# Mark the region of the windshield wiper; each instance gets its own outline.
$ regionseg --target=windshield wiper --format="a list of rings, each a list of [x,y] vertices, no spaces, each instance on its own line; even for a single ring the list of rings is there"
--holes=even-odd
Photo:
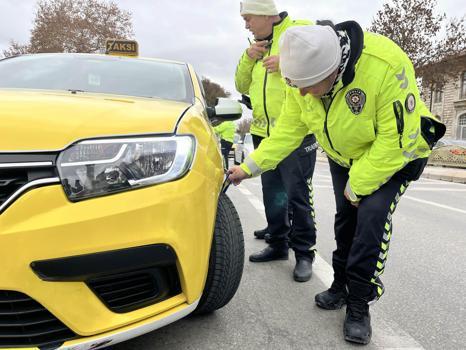
[[[69,89],[66,91],[72,92],[70,93],[75,94],[79,92],[83,93],[85,92],[84,90],[76,89]]]

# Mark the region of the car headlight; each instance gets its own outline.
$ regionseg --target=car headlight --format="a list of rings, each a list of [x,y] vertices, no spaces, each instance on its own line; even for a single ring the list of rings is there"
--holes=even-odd
[[[80,142],[61,152],[57,161],[60,178],[66,194],[71,201],[75,201],[141,187],[175,180],[186,174],[190,167],[194,158],[195,148],[195,139],[191,136],[172,136],[170,137],[153,137],[114,139],[88,140]]]

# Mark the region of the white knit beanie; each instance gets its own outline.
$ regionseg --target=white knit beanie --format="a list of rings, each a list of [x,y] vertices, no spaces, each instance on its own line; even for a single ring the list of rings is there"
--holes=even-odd
[[[279,42],[280,58],[280,67],[282,75],[287,81],[291,85],[301,88],[312,86],[322,81],[333,73],[340,66],[342,53],[338,37],[333,29],[329,26],[311,25],[309,26],[297,26],[288,28],[281,37]]]
[[[251,14],[252,15],[261,15],[274,16],[279,14],[273,0],[243,0],[240,4],[240,14],[243,15]]]

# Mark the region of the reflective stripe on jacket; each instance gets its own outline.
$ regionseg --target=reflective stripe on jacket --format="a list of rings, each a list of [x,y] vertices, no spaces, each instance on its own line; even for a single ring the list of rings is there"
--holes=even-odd
[[[215,133],[222,139],[231,142],[232,144],[234,140],[234,136],[236,129],[235,123],[232,121],[225,121],[215,127],[214,128]]]
[[[252,134],[267,138],[270,134],[270,129],[274,127],[279,116],[285,96],[285,91],[286,85],[279,72],[269,73],[264,69],[262,60],[255,60],[250,58],[245,50],[236,69],[235,82],[237,91],[250,96],[253,112],[253,120],[250,131]],[[279,38],[286,29],[292,26],[310,24],[311,22],[303,20],[298,20],[294,21],[289,18],[287,12],[280,13],[282,20],[274,25],[272,37],[272,44],[268,52],[264,57],[278,55]]]
[[[247,173],[254,175],[273,168],[297,146],[309,131],[315,133],[318,142],[332,160],[343,166],[350,168],[349,179],[350,190],[357,195],[362,196],[371,194],[390,179],[399,170],[412,160],[429,156],[432,145],[426,141],[430,136],[425,134],[436,132],[431,127],[426,130],[420,130],[426,118],[433,119],[425,104],[421,101],[412,64],[408,57],[394,42],[383,36],[371,33],[363,33],[356,22],[346,22],[341,24],[351,36],[351,48],[359,39],[360,56],[354,66],[347,68],[351,76],[344,84],[346,71],[342,80],[334,88],[332,98],[325,101],[309,95],[302,97],[296,88],[287,87],[285,105],[278,123],[271,137],[263,141],[257,151],[253,152],[241,166]]]

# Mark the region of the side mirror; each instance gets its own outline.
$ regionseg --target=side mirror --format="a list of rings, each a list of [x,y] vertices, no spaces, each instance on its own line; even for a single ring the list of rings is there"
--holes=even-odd
[[[245,105],[248,109],[252,110],[252,104],[249,96],[242,94],[242,99],[237,101]]]
[[[218,104],[214,107],[207,107],[207,112],[210,119],[214,119],[219,122],[236,120],[240,118],[242,114],[242,109],[240,103],[226,98],[218,98]]]

